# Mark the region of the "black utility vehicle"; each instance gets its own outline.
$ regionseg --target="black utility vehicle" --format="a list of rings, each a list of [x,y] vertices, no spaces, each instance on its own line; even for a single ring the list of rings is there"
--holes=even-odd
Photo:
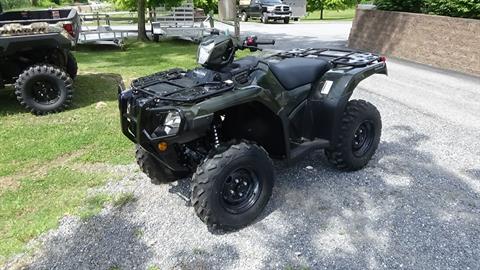
[[[258,44],[273,44],[273,41],[261,42],[251,36],[241,43],[228,36],[212,36],[200,44],[198,51],[198,63],[204,66],[191,70],[173,69],[134,80],[129,90],[119,89],[119,104],[123,133],[136,144],[136,157],[141,169],[150,177],[153,183],[166,183],[182,178],[192,176],[193,185],[191,201],[197,214],[207,225],[227,229],[237,228],[247,225],[257,217],[269,200],[274,182],[274,173],[271,158],[295,161],[316,149],[324,149],[329,162],[339,169],[349,171],[361,169],[367,164],[376,150],[381,136],[381,120],[379,112],[372,104],[362,100],[349,100],[358,82],[374,74],[387,74],[385,58],[369,53],[339,49],[298,49],[276,53],[262,58],[250,56],[234,61],[235,51],[239,49],[258,50]]]
[[[7,84],[15,84],[15,93],[19,102],[28,110],[35,114],[43,114],[62,111],[70,105],[73,94],[72,81],[77,75],[77,63],[70,50],[76,43],[80,30],[80,19],[75,9],[44,10],[28,11],[2,12],[0,3],[0,90]]]
[[[259,18],[261,22],[266,23],[270,20],[277,21],[282,21],[286,24],[288,24],[292,15],[291,9],[289,5],[285,4],[280,0],[240,0],[239,11],[240,9],[240,17],[242,21],[246,22],[250,18]]]

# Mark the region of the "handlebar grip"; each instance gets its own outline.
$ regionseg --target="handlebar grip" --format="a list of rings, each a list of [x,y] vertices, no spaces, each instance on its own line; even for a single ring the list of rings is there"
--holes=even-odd
[[[275,45],[275,40],[256,40],[256,44],[259,45]]]

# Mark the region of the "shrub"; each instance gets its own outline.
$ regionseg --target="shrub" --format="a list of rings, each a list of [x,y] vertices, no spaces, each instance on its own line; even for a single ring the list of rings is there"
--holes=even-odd
[[[448,16],[469,18],[480,19],[480,0],[425,0],[425,9],[426,13]]]
[[[380,10],[397,11],[407,12],[422,13],[458,17],[480,19],[480,0],[375,0],[374,2]]]
[[[424,6],[424,0],[375,0],[374,3],[377,7],[378,9],[392,11],[397,11],[408,12],[421,13]]]
[[[26,7],[30,5],[30,0],[0,0],[0,2],[4,10],[6,10],[20,8]]]

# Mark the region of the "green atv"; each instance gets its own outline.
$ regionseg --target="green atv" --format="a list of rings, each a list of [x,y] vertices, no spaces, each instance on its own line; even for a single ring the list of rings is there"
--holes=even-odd
[[[255,37],[249,37],[240,42],[228,36],[212,35],[199,45],[197,60],[201,67],[192,70],[172,69],[134,80],[128,90],[119,87],[119,104],[123,133],[137,145],[136,156],[139,166],[155,184],[166,183],[191,176],[193,183],[191,201],[198,216],[208,226],[223,229],[236,229],[248,225],[261,213],[270,198],[274,181],[273,159],[296,161],[316,149],[324,149],[329,162],[338,169],[349,171],[358,170],[366,166],[376,150],[381,136],[381,118],[377,109],[367,101],[349,99],[358,83],[373,74],[387,74],[385,58],[369,53],[339,49],[298,49],[276,53],[261,58],[250,56],[234,61],[235,52],[240,49],[260,50],[257,45],[274,44],[274,41],[260,41]]]

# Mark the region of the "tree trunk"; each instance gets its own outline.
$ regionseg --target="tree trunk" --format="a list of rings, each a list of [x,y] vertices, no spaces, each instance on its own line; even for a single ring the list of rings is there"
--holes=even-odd
[[[146,0],[139,0],[137,1],[138,21],[138,40],[141,41],[147,41],[149,40],[146,33],[145,23],[146,23],[145,17],[146,5]]]
[[[320,3],[320,20],[323,20],[324,18],[324,7],[323,0],[321,0]]]
[[[31,0],[32,5],[34,6],[38,6],[38,0]]]

